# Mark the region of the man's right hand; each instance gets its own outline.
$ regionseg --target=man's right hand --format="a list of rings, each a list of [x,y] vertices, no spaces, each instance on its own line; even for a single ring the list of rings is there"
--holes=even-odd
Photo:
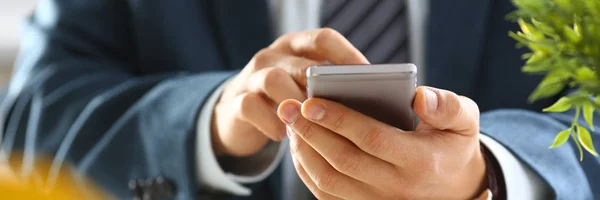
[[[279,119],[276,113],[279,103],[287,99],[305,100],[306,70],[309,66],[317,65],[327,62],[334,64],[368,64],[368,60],[346,39],[341,34],[331,29],[326,28],[297,33],[287,34],[277,39],[272,45],[259,51],[254,56],[241,72],[225,86],[224,92],[216,105],[212,120],[212,143],[216,155],[245,156],[251,155],[257,152],[265,146],[269,140],[280,141],[286,137],[285,125]]]

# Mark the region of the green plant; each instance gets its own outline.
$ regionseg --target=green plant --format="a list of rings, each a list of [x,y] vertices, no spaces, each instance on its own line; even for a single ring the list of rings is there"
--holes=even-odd
[[[528,98],[530,102],[545,98],[566,94],[551,106],[542,111],[547,112],[564,112],[570,109],[575,109],[575,115],[571,125],[568,129],[559,132],[550,148],[554,148],[562,145],[571,137],[578,148],[580,153],[580,160],[584,158],[582,148],[594,156],[598,156],[593,144],[589,130],[594,130],[593,121],[593,113],[600,108],[600,81],[597,76],[600,72],[600,0],[512,0],[517,9],[512,13],[508,15],[508,19],[516,21],[520,26],[521,31],[508,33],[518,42],[517,47],[527,47],[531,52],[524,54],[522,58],[527,60],[522,69],[523,72],[533,74],[545,74],[544,78]],[[582,114],[587,127],[577,122]]]

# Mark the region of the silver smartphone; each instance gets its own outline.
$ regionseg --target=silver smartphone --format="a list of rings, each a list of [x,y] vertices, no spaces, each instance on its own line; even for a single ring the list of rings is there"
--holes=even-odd
[[[415,117],[412,108],[412,104],[415,93],[417,81],[417,67],[413,64],[379,64],[375,65],[341,65],[311,66],[307,71],[307,95],[309,98],[316,97],[331,100],[342,104],[373,118],[403,130],[414,130],[415,126]]]

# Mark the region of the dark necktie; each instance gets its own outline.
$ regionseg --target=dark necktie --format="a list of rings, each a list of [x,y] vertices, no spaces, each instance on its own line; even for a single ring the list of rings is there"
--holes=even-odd
[[[401,63],[409,61],[408,48],[408,21],[406,0],[322,0],[321,12],[322,16],[321,21],[321,26],[333,28],[341,33],[367,57],[371,63]],[[314,199],[310,192],[296,175],[291,158],[288,153],[283,159],[289,169],[284,174],[284,183],[289,183],[288,187],[283,187],[284,195],[284,199]]]
[[[406,4],[406,0],[323,0],[321,23],[322,27],[329,27],[334,29],[341,33],[367,57],[371,63],[375,64],[380,63],[400,63],[409,61],[408,44],[408,8]]]

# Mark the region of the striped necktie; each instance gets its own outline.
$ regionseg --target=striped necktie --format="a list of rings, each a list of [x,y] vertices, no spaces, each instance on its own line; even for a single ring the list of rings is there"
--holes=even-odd
[[[371,63],[396,63],[409,62],[408,44],[408,8],[406,4],[406,0],[323,0],[321,23],[322,27],[329,27],[334,29],[341,33],[367,57]]]
[[[409,61],[408,46],[408,21],[406,0],[323,0],[321,10],[321,23],[322,27],[329,27],[334,29],[342,34],[369,59],[372,64],[382,63],[403,63]],[[283,188],[284,193],[282,198],[292,200],[299,199],[303,200],[310,199],[314,199],[314,197],[297,176],[290,155],[286,154],[284,158],[284,182],[289,183],[288,187]]]

